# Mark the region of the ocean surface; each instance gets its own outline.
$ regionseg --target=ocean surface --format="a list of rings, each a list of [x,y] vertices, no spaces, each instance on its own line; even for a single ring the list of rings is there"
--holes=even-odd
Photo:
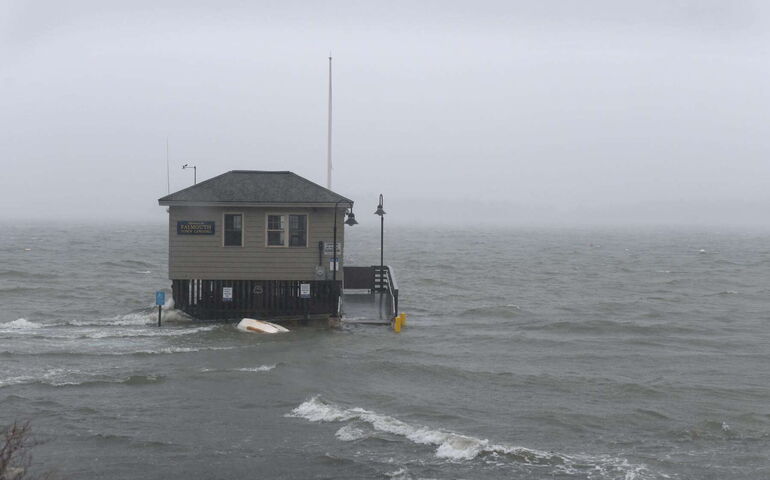
[[[395,267],[408,325],[400,335],[382,326],[345,324],[342,328],[298,327],[286,335],[262,336],[241,333],[231,324],[192,323],[172,309],[164,310],[164,326],[155,326],[154,290],[171,286],[167,276],[167,226],[165,225],[6,224],[0,232],[0,426],[16,420],[30,420],[39,444],[32,452],[35,471],[55,470],[65,479],[379,478],[384,479],[770,479],[770,233],[759,231],[659,228],[433,228],[391,227],[386,230],[386,262]],[[368,265],[379,263],[377,220],[347,230],[347,264]]]

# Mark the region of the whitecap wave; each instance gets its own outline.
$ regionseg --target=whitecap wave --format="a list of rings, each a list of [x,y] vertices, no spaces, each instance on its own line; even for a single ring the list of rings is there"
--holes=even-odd
[[[353,425],[345,425],[338,430],[335,434],[338,439],[342,441],[352,441],[367,437],[366,436],[366,432],[362,429],[358,428]]]
[[[276,368],[277,364],[272,364],[270,365],[262,365],[255,367],[251,367],[235,368],[225,369],[209,368],[207,367],[197,370],[202,373],[223,372],[267,372],[272,370]]]
[[[140,326],[157,323],[157,312],[153,321],[153,317],[147,313],[141,312],[136,312],[132,313],[126,314],[103,319],[85,320],[71,320],[67,322],[69,325],[76,326],[105,326],[109,325],[126,326]]]
[[[23,318],[18,319],[10,322],[0,324],[1,328],[22,330],[29,329],[37,329],[43,327],[43,325],[39,323],[33,322]]]
[[[286,417],[294,417],[303,418],[313,422],[321,421],[328,422],[349,420],[356,417],[356,415],[333,405],[320,401],[318,396],[314,396],[309,400],[304,402],[290,412]]]
[[[407,480],[413,478],[409,474],[407,469],[404,467],[402,467],[397,470],[392,472],[386,472],[384,475],[389,478],[400,480]]]
[[[235,371],[248,372],[264,372],[273,370],[278,365],[274,364],[270,364],[272,365],[262,365],[255,367],[250,367],[238,368],[234,369]]]
[[[190,353],[210,351],[228,350],[242,348],[237,346],[224,346],[222,347],[166,347],[155,349],[129,350],[101,349],[94,349],[86,351],[81,349],[75,350],[62,350],[36,351],[32,352],[26,351],[0,350],[0,355],[65,355],[94,357],[103,356],[121,356],[144,355],[161,355],[183,353]]]
[[[158,328],[154,325],[128,326],[104,324],[100,325],[91,324],[85,325],[76,325],[71,323],[41,324],[20,319],[16,321],[0,324],[0,331],[22,335],[37,336],[52,339],[66,339],[70,340],[87,339],[127,338],[150,337],[174,337],[192,335],[221,328],[221,325],[207,325],[195,327]]]
[[[132,312],[130,313],[102,319],[97,319],[71,320],[66,323],[74,326],[104,326],[106,325],[131,326],[156,325],[158,319],[157,308],[151,308],[153,309]],[[191,318],[182,311],[174,309],[174,303],[173,299],[169,299],[161,310],[161,323],[170,322],[174,323],[178,322],[183,323],[190,322]]]
[[[75,332],[70,336],[63,336],[63,338],[68,338],[72,337],[97,339],[110,338],[142,337],[184,336],[211,331],[219,327],[218,325],[211,325],[201,327],[174,329],[173,330],[152,328],[153,329],[111,329],[81,332]]]
[[[157,383],[163,379],[156,375],[132,375],[125,377],[114,377],[102,373],[84,372],[79,369],[53,368],[36,374],[12,376],[4,378],[0,378],[0,388],[15,385],[43,384],[56,387],[85,385],[97,383],[149,384],[152,383]]]
[[[426,427],[416,427],[389,416],[379,414],[360,408],[344,409],[323,402],[316,396],[298,406],[288,416],[304,418],[311,421],[321,421],[325,422],[344,421],[355,419],[368,423],[376,430],[404,437],[417,444],[438,445],[436,455],[441,458],[472,459],[487,445],[487,441],[443,431],[430,429]]]
[[[403,437],[416,444],[435,446],[436,457],[454,461],[469,461],[482,455],[503,456],[521,463],[540,466],[551,466],[555,471],[566,474],[584,473],[588,471],[600,473],[597,478],[620,478],[641,480],[654,477],[644,465],[636,465],[629,463],[627,459],[605,455],[570,455],[553,453],[525,447],[491,443],[487,440],[439,429],[412,425],[392,417],[360,408],[344,408],[321,401],[317,395],[298,406],[285,416],[305,419],[314,422],[342,422],[351,421],[367,423],[375,430]],[[340,428],[334,435],[339,439],[345,441],[357,440],[366,436],[365,432],[352,423]]]
[[[0,379],[0,387],[14,385],[34,383],[38,382],[53,385],[57,385],[62,383],[62,378],[75,374],[79,374],[80,370],[69,370],[62,368],[52,368],[37,374],[13,376]]]
[[[146,354],[150,355],[157,354],[191,353],[196,352],[207,351],[228,350],[238,348],[233,346],[231,347],[202,347],[198,348],[190,347],[168,347],[155,350],[142,350],[117,353],[104,353],[107,355],[123,355]]]

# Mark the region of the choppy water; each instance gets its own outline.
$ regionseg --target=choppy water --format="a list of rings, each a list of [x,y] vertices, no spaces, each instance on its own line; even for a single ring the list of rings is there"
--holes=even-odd
[[[74,478],[361,478],[756,479],[770,478],[770,233],[664,230],[539,229],[473,230],[394,228],[386,254],[399,276],[402,310],[409,314],[408,328],[399,336],[382,327],[348,325],[339,330],[305,326],[285,335],[259,336],[240,333],[231,325],[189,323],[169,309],[163,328],[154,327],[153,290],[167,286],[165,226],[6,225],[0,234],[0,424],[29,418],[42,444],[34,449],[35,465]],[[378,231],[365,225],[349,230],[347,250],[350,264],[376,264]]]

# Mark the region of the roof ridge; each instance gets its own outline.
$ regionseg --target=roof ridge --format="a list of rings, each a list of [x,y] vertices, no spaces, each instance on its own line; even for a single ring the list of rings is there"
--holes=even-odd
[[[347,201],[352,202],[353,201],[344,196],[340,194],[318,184],[301,176],[300,176],[293,172],[288,172],[291,174],[295,176],[301,180],[312,185],[322,189],[333,194],[343,198]]]
[[[255,170],[229,170],[231,171],[225,173],[249,173],[272,174],[291,174],[294,172],[288,171],[277,171]]]
[[[189,202],[193,201],[214,202],[253,201],[271,203],[305,203],[354,203],[350,199],[293,172],[287,171],[231,170],[169,194],[159,199],[160,204],[168,204],[176,202]]]

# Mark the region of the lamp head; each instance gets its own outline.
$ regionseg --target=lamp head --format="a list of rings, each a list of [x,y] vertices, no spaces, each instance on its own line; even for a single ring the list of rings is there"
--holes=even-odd
[[[383,209],[383,196],[381,193],[379,196],[379,203],[377,207],[377,210],[373,213],[382,217],[386,212]]]
[[[356,221],[354,213],[351,211],[348,215],[348,217],[346,221],[345,222],[346,225],[351,226],[358,224],[358,222]]]

